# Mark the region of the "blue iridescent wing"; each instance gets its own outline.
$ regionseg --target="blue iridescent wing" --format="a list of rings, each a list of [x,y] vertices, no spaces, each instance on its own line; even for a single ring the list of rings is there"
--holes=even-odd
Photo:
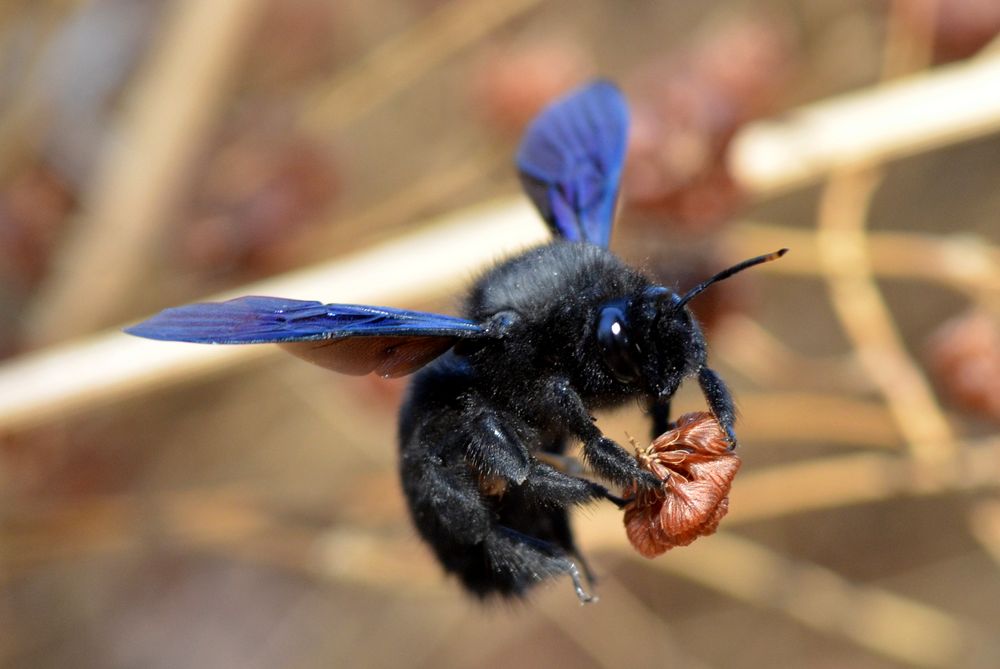
[[[277,343],[293,354],[335,371],[351,374],[377,373],[383,376],[402,376],[418,369],[451,348],[459,339],[482,337],[486,331],[474,322],[451,316],[383,307],[335,304],[267,297],[249,296],[218,303],[200,303],[167,309],[147,320],[125,329],[128,334],[157,340],[217,344],[242,344]]]
[[[551,104],[528,127],[517,156],[518,167],[525,190],[555,234],[571,241],[584,241],[605,247],[609,242],[626,149],[629,118],[626,101],[617,87],[609,82],[598,81],[578,89]]]

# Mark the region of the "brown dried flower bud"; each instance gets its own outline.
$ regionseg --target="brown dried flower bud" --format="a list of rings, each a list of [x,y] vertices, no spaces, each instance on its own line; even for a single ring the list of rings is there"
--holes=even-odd
[[[639,464],[667,483],[662,490],[636,492],[634,487],[625,491],[627,497],[634,497],[625,508],[624,522],[628,538],[639,553],[648,558],[655,557],[674,547],[687,545],[700,536],[713,534],[728,510],[728,496],[732,481],[741,464],[739,457],[729,450],[725,433],[711,414],[705,411],[681,415],[673,429],[656,438],[645,450],[636,452]]]
[[[931,336],[928,343],[926,356],[931,373],[941,393],[952,405],[1000,423],[1000,320],[995,315],[979,310],[974,310],[950,319],[941,325]]]

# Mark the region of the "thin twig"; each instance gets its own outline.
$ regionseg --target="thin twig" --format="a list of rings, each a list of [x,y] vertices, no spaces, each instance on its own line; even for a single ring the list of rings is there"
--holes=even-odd
[[[912,0],[891,0],[886,23],[886,36],[884,42],[881,78],[885,81],[924,70],[932,64],[933,54],[933,30],[934,14],[937,8],[930,4],[924,5],[923,11],[908,12],[906,5],[913,6]],[[921,21],[914,21],[914,16],[919,16]]]
[[[787,345],[756,320],[742,313],[727,314],[712,336],[712,356],[737,370],[763,388],[792,384],[804,390],[810,387],[832,387],[842,391],[865,392],[873,387],[853,357],[843,354],[812,356],[800,353]]]
[[[972,535],[980,544],[1000,569],[1000,500],[994,498],[979,503],[971,510],[969,522]]]
[[[349,505],[340,509],[340,518],[357,518],[364,526],[340,525],[320,534],[268,509],[273,503],[266,491],[235,485],[158,494],[138,505],[136,495],[115,495],[73,500],[71,504],[51,506],[40,512],[29,509],[10,509],[9,519],[28,519],[32,522],[8,522],[0,535],[9,551],[8,569],[15,570],[57,560],[79,560],[82,556],[136,550],[149,540],[202,549],[212,546],[254,560],[348,580],[426,589],[437,573],[429,560],[404,564],[417,548],[416,539],[408,532],[409,542],[389,547],[377,567],[368,557],[385,540],[371,527],[398,525],[401,508],[377,508],[360,495],[344,494],[345,499],[356,498],[357,514]],[[923,497],[1000,488],[1000,438],[961,444],[960,457],[950,463],[942,475],[927,465],[900,457],[878,453],[839,456],[752,470],[742,473],[735,481],[730,512],[724,521],[724,527],[820,510],[908,497]],[[587,508],[587,522],[578,524],[582,545],[629,553],[619,512],[609,506]],[[395,474],[383,471],[355,480],[355,488],[377,498],[391,497],[397,484]]]
[[[855,172],[836,176],[827,185],[821,199],[818,224],[819,232],[818,250],[833,306],[863,366],[882,392],[914,456],[926,462],[940,462],[954,455],[954,434],[924,375],[910,358],[873,278],[865,237],[865,223],[871,195],[880,178],[873,172]]]
[[[839,507],[883,501],[905,496],[929,496],[978,489],[1000,489],[1000,439],[961,444],[957,456],[942,465],[878,453],[865,453],[810,460],[747,471],[737,478],[734,485],[732,510],[726,522],[744,522]]]
[[[318,226],[314,232],[308,232],[289,246],[286,252],[289,258],[316,259],[322,256],[328,256],[331,249],[342,249],[356,242],[358,231],[377,230],[385,234],[388,224],[407,222],[417,212],[425,212],[484,182],[501,165],[506,163],[495,146],[485,146],[471,151],[459,164],[439,172],[428,173],[418,177],[413,183],[393,192],[359,213],[351,216],[350,225],[339,225],[331,224],[335,217],[328,211],[322,218],[325,225]]]
[[[949,286],[974,298],[985,292],[1000,293],[1000,249],[978,236],[963,233],[941,234],[905,232],[866,231],[864,236],[872,271],[878,277],[932,282]],[[795,250],[779,262],[762,265],[757,271],[798,276],[816,276],[820,269],[820,235],[817,231],[786,227],[749,220],[734,228],[732,235],[740,246],[749,250],[785,246]]]
[[[43,83],[41,75],[44,69],[46,53],[51,45],[53,36],[61,26],[62,22],[70,12],[76,9],[77,2],[63,3],[37,3],[40,15],[36,19],[31,52],[19,65],[20,77],[14,84],[15,89],[0,119],[0,180],[6,179],[34,146],[43,105]],[[0,7],[0,25],[4,24],[14,12],[9,5]]]
[[[881,173],[870,164],[858,162],[849,169],[834,171],[822,192],[817,224],[819,258],[834,309],[862,365],[882,392],[913,455],[921,464],[942,465],[956,456],[955,435],[925,376],[910,356],[875,280],[866,237],[871,199],[882,180]],[[904,7],[899,0],[890,5],[888,33],[883,52],[882,80],[926,66],[931,54],[930,29],[916,33],[905,30]],[[932,473],[940,474],[940,466]]]
[[[568,607],[568,587],[552,587],[542,594],[536,609],[593,660],[595,665],[609,669],[621,667],[623,658],[628,658],[630,665],[641,667],[661,666],[665,658],[670,658],[671,665],[694,669],[705,668],[705,663],[692,655],[677,638],[668,623],[616,578],[609,576],[600,578],[599,587],[600,598],[613,605],[583,608],[576,606]],[[610,629],[628,630],[628,634],[607,634]]]
[[[385,42],[356,64],[342,72],[304,103],[301,124],[309,131],[325,136],[364,116],[397,94],[421,74],[428,71],[462,49],[475,43],[487,34],[536,7],[542,0],[451,0],[397,36]]]
[[[547,238],[545,230],[526,201],[491,203],[438,219],[419,231],[364,252],[240,288],[208,299],[223,300],[243,294],[280,295],[293,298],[403,306],[408,302],[449,294],[489,263]],[[278,352],[276,347],[253,346],[217,347],[140,340],[115,330],[73,343],[26,355],[0,366],[0,431],[24,428],[97,403],[215,373]]]
[[[819,566],[785,558],[759,545],[724,532],[646,564],[754,605],[773,609],[818,630],[844,638],[883,655],[922,666],[955,666],[969,649],[989,642],[979,629],[940,610],[878,588],[854,585]],[[298,529],[260,510],[247,506],[236,497],[215,494],[211,496],[186,496],[175,503],[158,504],[166,513],[160,521],[163,537],[189,549],[224,550],[228,557],[266,563],[310,575],[389,589],[396,595],[426,596],[438,588],[442,579],[428,556],[415,560],[411,539],[406,541],[363,530],[337,529],[319,534],[307,528]],[[83,515],[60,527],[59,541],[67,541],[63,530],[70,526],[76,531],[66,547],[78,553],[90,536],[98,539],[103,550],[137,546],[139,519],[131,504],[132,513],[123,516],[112,510],[110,518],[125,518],[125,532],[114,531],[116,520],[110,525],[78,522]],[[581,545],[631,553],[625,546],[619,513],[605,509],[581,526]],[[32,545],[10,541],[15,556],[36,564],[49,542],[39,534]]]
[[[1000,54],[992,53],[976,59],[939,68],[864,90],[815,103],[783,115],[779,120],[757,122],[744,128],[735,139],[730,154],[730,164],[738,181],[750,192],[759,197],[768,197],[820,179],[832,171],[858,165],[878,163],[916,154],[995,132],[1000,129]]]
[[[416,226],[417,231],[375,248],[208,298],[215,301],[243,294],[273,294],[296,298],[403,305],[410,301],[447,295],[462,285],[484,265],[547,237],[535,214],[522,198],[509,198],[471,208]],[[0,431],[25,428],[63,414],[141,391],[217,373],[277,352],[273,347],[200,347],[183,344],[151,343],[124,336],[117,330],[22,357],[0,366]],[[929,278],[939,268],[947,276],[983,277],[996,277],[998,250],[967,239],[871,232],[874,266],[891,276]],[[755,223],[738,227],[735,239],[750,252],[785,245],[796,249],[779,262],[764,265],[760,270],[816,276],[819,266],[819,236],[794,229]],[[364,283],[356,281],[357,276],[371,277]]]
[[[742,418],[739,431],[742,438],[758,443],[780,444],[784,442],[834,444],[841,446],[874,448],[882,450],[895,450],[904,445],[901,434],[890,413],[880,404],[840,394],[796,392],[745,392],[740,395],[739,406]],[[844,420],[843,416],[851,416],[849,423]],[[794,432],[788,429],[794,421]]]
[[[103,401],[139,387],[150,388],[237,364],[241,353],[215,351],[210,359],[202,348],[188,346],[171,350],[169,345],[138,349],[113,334],[82,344],[80,350],[69,347],[10,363],[0,373],[0,403],[0,427],[7,429],[56,415],[65,407],[81,408],[96,400]],[[450,242],[458,236],[462,244],[459,252],[450,252],[442,266],[449,266],[471,256],[474,260],[499,258],[506,249],[545,238],[541,227],[531,222],[536,216],[520,199],[495,204],[484,222],[482,207],[455,214],[462,223],[444,225],[430,247],[455,248]],[[927,276],[926,267],[945,267],[945,276],[964,284],[974,282],[974,276],[983,276],[996,283],[995,250],[989,249],[970,255],[960,252],[963,245],[958,240],[936,255],[945,263],[898,262],[886,264],[880,250],[882,237],[875,235],[876,269],[902,274],[908,269],[912,276]],[[1000,56],[977,59],[978,69],[947,70],[942,74],[926,75],[934,80],[928,87],[913,81],[904,99],[916,108],[926,108],[922,96],[935,95],[938,88],[974,86],[981,76],[1000,68]],[[821,117],[829,118],[842,103],[854,110],[849,122],[864,124],[869,116],[877,118],[898,103],[898,91],[880,87],[823,103]],[[420,271],[426,259],[410,253],[392,258],[391,274],[407,276],[407,286],[398,286],[405,294],[375,291],[375,299],[384,303],[399,303],[422,290],[433,292],[435,288],[421,283]],[[1000,125],[1000,105],[988,122],[971,122],[964,112],[953,116],[925,115],[939,124],[934,145],[989,132]],[[770,139],[794,153],[797,144],[822,142],[824,123],[802,125],[793,114],[789,120],[774,123],[784,130]],[[851,144],[832,143],[810,166],[810,179],[858,158]],[[329,267],[312,275],[313,288],[298,295],[342,300],[356,293],[356,287],[328,285],[319,280]],[[788,271],[815,272],[817,264],[797,265],[796,254],[789,254],[782,262],[766,265],[764,271]],[[280,281],[243,287],[232,294],[285,290],[286,282]],[[798,181],[798,163],[785,161],[777,168],[783,182]],[[39,392],[39,384],[27,383],[28,393],[19,392],[34,370],[44,371],[45,392]],[[905,136],[909,153],[926,147],[918,133]],[[780,245],[794,246],[804,239],[789,229]],[[101,369],[106,364],[120,372],[108,378],[99,373],[86,373],[87,368]],[[972,90],[978,96],[1000,95],[1000,87],[989,86]],[[763,194],[775,172],[750,184]],[[475,271],[472,264],[455,267],[464,279]],[[357,276],[376,277],[367,266],[353,265],[349,269],[364,271]],[[117,356],[132,360],[125,370],[112,362]],[[405,238],[384,247],[390,250],[408,244]],[[746,228],[752,236],[764,234],[765,229]],[[178,373],[164,374],[165,367],[176,367]],[[90,360],[84,365],[78,357],[84,353]],[[752,135],[758,132],[751,127],[744,131]],[[769,170],[775,165],[750,168]],[[895,256],[915,259],[917,250],[912,255]],[[933,245],[915,245],[928,250]],[[494,234],[505,227],[505,234]],[[430,237],[435,233],[418,233]]]
[[[690,580],[707,588],[757,607],[774,610],[815,630],[848,640],[876,653],[910,665],[925,667],[957,667],[966,664],[975,650],[995,644],[988,634],[971,623],[915,600],[876,587],[856,584],[821,566],[786,557],[761,545],[725,532],[721,532],[691,546],[673,552],[661,559],[645,563],[664,572]]]
[[[89,332],[122,316],[120,311],[155,250],[163,221],[206,131],[212,126],[238,58],[264,4],[263,0],[181,0],[174,5],[163,40],[149,62],[129,100],[118,141],[108,155],[93,191],[88,193],[81,216],[74,223],[73,235],[60,252],[60,257],[27,318],[26,331],[31,341],[45,343]]]

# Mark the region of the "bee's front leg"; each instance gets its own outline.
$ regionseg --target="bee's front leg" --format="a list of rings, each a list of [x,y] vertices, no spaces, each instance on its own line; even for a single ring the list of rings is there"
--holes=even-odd
[[[569,432],[580,438],[583,443],[584,457],[592,469],[601,477],[621,487],[625,487],[635,483],[643,487],[654,489],[662,487],[662,481],[650,472],[641,468],[635,458],[614,441],[604,435],[596,425],[579,395],[566,379],[556,378],[550,381],[545,389],[546,403],[566,427]]]

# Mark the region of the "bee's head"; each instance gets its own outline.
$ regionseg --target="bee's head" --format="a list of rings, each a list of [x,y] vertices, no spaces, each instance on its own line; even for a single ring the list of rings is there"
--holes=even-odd
[[[596,337],[606,367],[618,381],[637,387],[650,394],[665,397],[672,397],[684,378],[698,372],[706,363],[706,346],[700,326],[687,307],[688,302],[711,285],[750,267],[781,257],[788,249],[782,249],[773,253],[749,259],[720,272],[681,295],[661,286],[650,287],[631,300],[612,301],[602,306],[596,323]]]

